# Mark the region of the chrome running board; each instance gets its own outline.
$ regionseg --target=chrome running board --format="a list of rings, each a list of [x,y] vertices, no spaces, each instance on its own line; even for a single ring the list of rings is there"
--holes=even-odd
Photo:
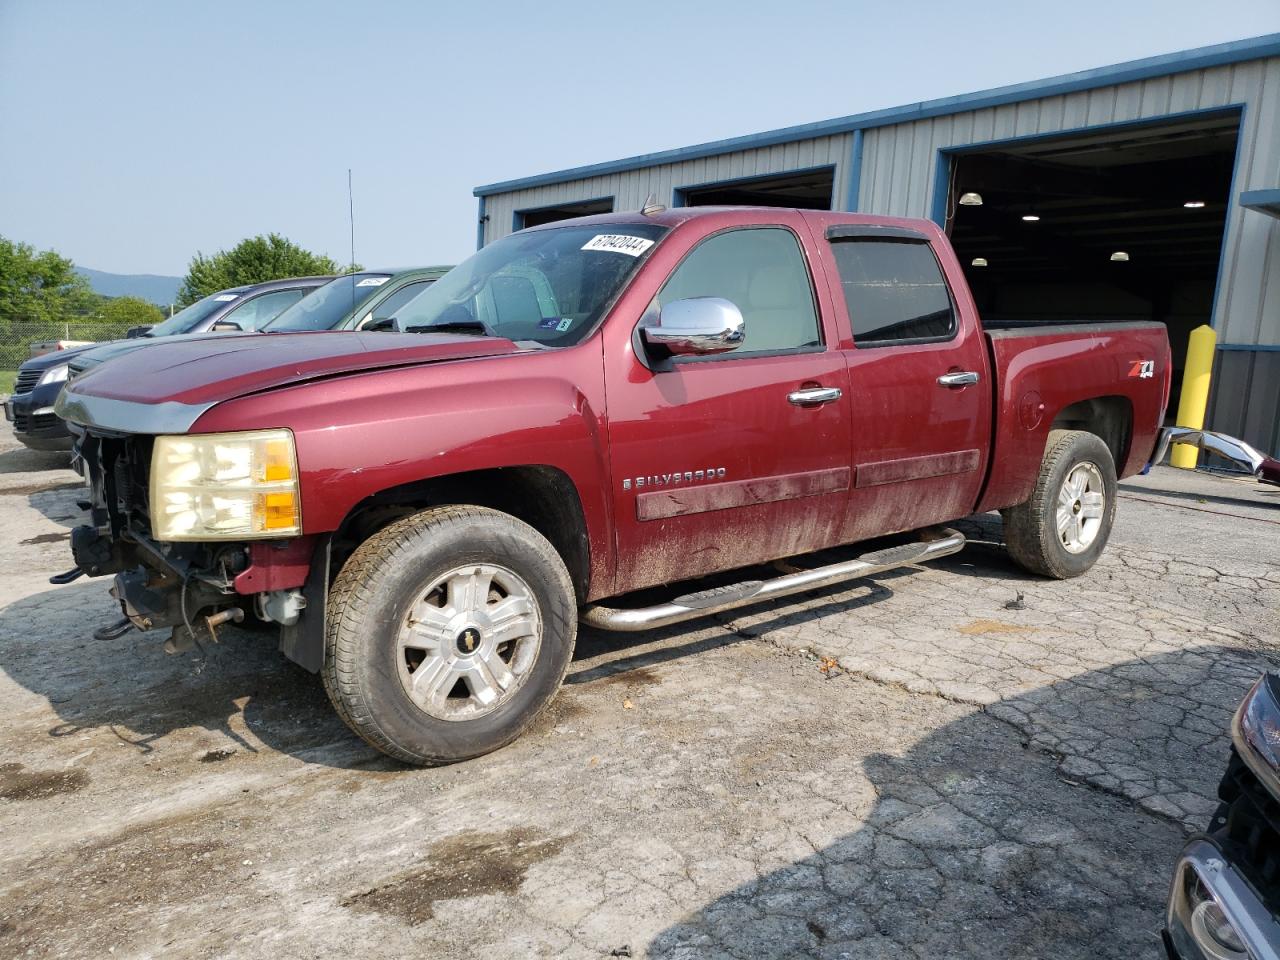
[[[594,604],[582,608],[579,619],[582,623],[599,629],[623,632],[643,631],[821,587],[951,555],[961,550],[965,544],[965,537],[955,530],[945,529],[941,539],[920,543],[913,543],[873,552],[851,560],[796,572],[765,581],[749,581],[681,596],[667,603],[636,609],[615,608]]]

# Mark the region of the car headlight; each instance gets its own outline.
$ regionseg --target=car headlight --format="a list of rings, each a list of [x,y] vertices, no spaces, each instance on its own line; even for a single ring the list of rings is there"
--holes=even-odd
[[[301,533],[298,475],[293,434],[287,429],[274,429],[220,434],[157,436],[153,447],[150,490],[153,536],[160,541],[191,541],[256,539],[295,536]]]
[[[38,382],[39,386],[66,381],[68,379],[69,363],[62,363],[49,368],[43,373]]]
[[[1232,727],[1233,740],[1238,752],[1268,790],[1275,796],[1280,797],[1280,675],[1267,673],[1258,680],[1246,696],[1235,716]]]

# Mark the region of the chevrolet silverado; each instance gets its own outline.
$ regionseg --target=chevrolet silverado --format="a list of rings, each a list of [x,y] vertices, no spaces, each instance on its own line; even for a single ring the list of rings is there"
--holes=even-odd
[[[400,311],[394,332],[306,333],[166,343],[87,372],[63,390],[57,412],[80,426],[91,521],[73,531],[74,567],[54,581],[111,574],[124,619],[103,632],[168,628],[170,650],[212,641],[220,624],[249,618],[278,629],[283,654],[320,675],[338,713],[369,744],[408,763],[441,763],[476,756],[513,741],[551,700],[567,670],[580,621],[602,629],[644,630],[954,553],[965,539],[945,524],[974,513],[1001,510],[1009,554],[1028,571],[1060,579],[1088,572],[1106,545],[1116,509],[1116,479],[1143,470],[1157,445],[1171,382],[1169,342],[1159,322],[984,328],[946,235],[928,221],[773,208],[696,208],[595,216],[523,230],[485,247]],[[915,532],[852,560],[730,574],[830,547]],[[718,581],[651,604],[613,597],[713,575]]]

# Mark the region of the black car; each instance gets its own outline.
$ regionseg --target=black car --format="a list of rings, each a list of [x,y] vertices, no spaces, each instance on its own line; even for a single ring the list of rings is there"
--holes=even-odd
[[[1232,723],[1232,747],[1227,771],[1218,788],[1220,804],[1205,832],[1192,838],[1181,853],[1172,885],[1163,939],[1171,960],[1280,960],[1280,674],[1264,673],[1243,701]]]
[[[285,279],[231,288],[209,295],[142,333],[136,340],[115,343],[144,342],[151,338],[202,333],[214,330],[254,330],[264,325],[314,289],[328,283],[333,277],[320,276]],[[12,423],[16,437],[28,447],[37,450],[70,450],[72,437],[63,421],[55,416],[52,406],[68,377],[69,366],[76,357],[107,346],[102,343],[93,343],[36,357],[22,364],[17,374],[12,397],[4,403],[5,417]]]

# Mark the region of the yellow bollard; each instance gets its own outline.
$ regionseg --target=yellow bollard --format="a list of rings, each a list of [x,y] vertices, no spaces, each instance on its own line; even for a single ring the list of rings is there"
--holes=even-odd
[[[1216,346],[1216,333],[1209,325],[1201,325],[1190,333],[1176,421],[1176,425],[1196,429],[1203,429],[1209,391],[1212,368]],[[1198,463],[1199,451],[1197,447],[1187,444],[1174,444],[1170,460],[1172,466],[1187,469],[1194,469]]]

